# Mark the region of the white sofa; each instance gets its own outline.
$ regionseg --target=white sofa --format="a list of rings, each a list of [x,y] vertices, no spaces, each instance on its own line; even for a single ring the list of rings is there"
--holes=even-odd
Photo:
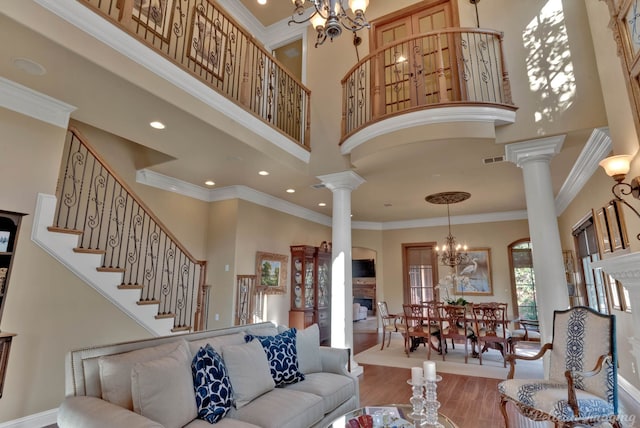
[[[368,315],[368,307],[364,306],[359,303],[353,303],[353,321],[366,320]]]
[[[360,406],[358,380],[347,371],[348,350],[319,346],[319,328],[315,325],[296,333],[295,346],[298,359],[298,371],[304,375],[304,380],[274,388],[273,369],[269,372],[269,361],[263,343],[255,339],[245,344],[245,335],[274,336],[285,331],[287,327],[277,327],[270,322],[250,325],[87,348],[69,352],[66,363],[66,397],[58,410],[58,426],[62,428],[143,427],[164,427],[277,428],[323,427],[339,416]],[[198,416],[191,363],[195,354],[208,344],[219,353],[224,362],[233,391],[234,402],[224,417],[213,425]]]

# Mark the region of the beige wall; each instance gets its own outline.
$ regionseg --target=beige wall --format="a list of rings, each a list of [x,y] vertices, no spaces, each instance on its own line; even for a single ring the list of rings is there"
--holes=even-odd
[[[525,220],[494,223],[487,223],[464,225],[452,225],[452,232],[460,240],[464,240],[471,248],[475,247],[490,248],[491,254],[492,279],[494,294],[490,296],[469,296],[469,300],[478,302],[489,301],[497,301],[508,302],[511,309],[511,299],[508,254],[507,247],[510,243],[519,239],[528,237],[528,224]],[[383,238],[382,254],[383,262],[378,264],[382,269],[382,274],[377,277],[377,286],[378,300],[386,300],[392,311],[398,311],[403,303],[402,248],[402,243],[441,242],[447,233],[446,227],[429,227],[412,229],[390,230],[382,232]],[[442,278],[450,273],[449,268],[442,266],[438,266],[439,277]],[[353,245],[360,245],[360,239],[356,238],[354,233]]]
[[[605,174],[603,170],[599,168],[585,186],[583,190],[572,202],[559,218],[559,229],[561,234],[562,248],[576,251],[573,238],[571,234],[572,228],[578,224],[584,217],[590,215],[591,210],[606,206],[612,197],[610,190],[613,180]],[[637,372],[637,368],[631,367],[635,360],[631,352],[631,345],[627,338],[637,336],[637,329],[633,325],[632,314],[615,309],[610,312],[616,316],[617,344],[619,367],[619,374],[633,384],[636,388],[640,388],[640,379]],[[635,237],[635,231],[639,230],[637,217],[625,207],[624,218],[628,225],[629,238],[632,248],[638,249],[638,241]],[[632,204],[640,205],[633,199]]]
[[[3,316],[0,328],[4,331],[18,333],[13,342],[3,394],[0,404],[0,421],[7,421],[56,408],[64,397],[64,356],[68,350],[89,345],[149,337],[148,333],[32,242],[30,238],[37,193],[54,194],[65,134],[64,130],[0,108],[0,127],[3,133],[0,146],[0,208],[29,214],[23,219]]]

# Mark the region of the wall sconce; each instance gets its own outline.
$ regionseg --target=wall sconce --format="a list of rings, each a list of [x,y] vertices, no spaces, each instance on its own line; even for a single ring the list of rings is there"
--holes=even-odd
[[[618,155],[603,159],[599,164],[605,171],[609,175],[616,181],[612,188],[612,192],[615,198],[611,203],[618,201],[624,204],[628,207],[640,218],[640,213],[627,202],[623,198],[623,196],[632,195],[635,199],[640,199],[640,176],[634,177],[629,184],[624,181],[630,169],[630,163],[633,158],[631,155]],[[640,239],[640,233],[637,238]]]

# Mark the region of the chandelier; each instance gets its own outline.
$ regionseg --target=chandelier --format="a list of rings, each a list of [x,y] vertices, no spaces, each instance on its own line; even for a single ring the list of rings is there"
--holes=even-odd
[[[436,204],[447,204],[448,234],[445,238],[445,242],[441,247],[436,245],[436,251],[442,264],[453,268],[457,266],[468,262],[468,256],[466,252],[468,246],[457,243],[456,238],[452,235],[451,230],[450,212],[449,205],[454,203],[458,203],[467,200],[471,195],[466,192],[443,192],[435,194],[429,195],[425,197],[425,201]]]
[[[350,31],[355,32],[365,28],[370,28],[370,24],[367,21],[364,14],[370,0],[348,0],[348,7],[343,6],[344,0],[291,0],[295,8],[289,24],[294,23],[299,24],[310,22],[317,33],[317,37],[315,47],[323,44],[328,37],[331,41],[336,37],[340,36],[343,28]],[[308,17],[304,19],[305,5],[308,3],[312,4],[316,10]],[[352,16],[346,12],[350,9],[352,12]]]

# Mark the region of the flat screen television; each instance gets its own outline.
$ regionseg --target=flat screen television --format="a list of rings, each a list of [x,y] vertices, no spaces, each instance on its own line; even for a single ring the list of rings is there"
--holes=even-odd
[[[352,277],[359,278],[375,278],[376,275],[375,270],[375,261],[372,259],[353,259],[352,262]]]

